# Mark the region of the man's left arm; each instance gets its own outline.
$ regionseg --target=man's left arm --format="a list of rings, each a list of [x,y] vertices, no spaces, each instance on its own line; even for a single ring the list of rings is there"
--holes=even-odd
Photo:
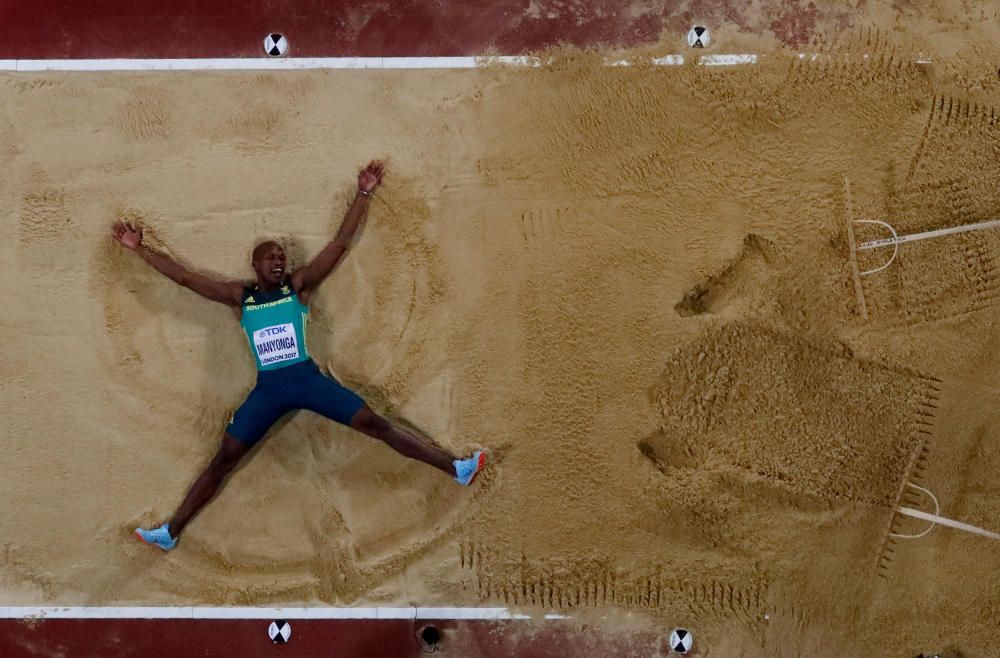
[[[308,292],[320,285],[342,260],[354,236],[367,209],[370,196],[381,182],[384,175],[384,164],[379,161],[373,161],[358,174],[358,189],[354,199],[334,239],[305,267],[292,274],[292,285],[298,293]]]

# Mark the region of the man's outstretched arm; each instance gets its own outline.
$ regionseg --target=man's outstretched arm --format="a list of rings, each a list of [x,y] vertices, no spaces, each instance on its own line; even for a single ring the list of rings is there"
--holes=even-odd
[[[142,243],[142,229],[129,223],[118,221],[112,227],[112,237],[123,246],[136,253],[158,271],[174,281],[211,300],[231,306],[241,306],[243,285],[238,282],[228,282],[218,281],[187,269],[168,256]]]
[[[295,290],[300,293],[307,292],[317,287],[335,268],[344,256],[354,236],[367,209],[369,197],[380,183],[384,175],[384,164],[379,161],[373,161],[358,175],[358,190],[341,226],[333,240],[305,267],[292,274],[292,283]]]

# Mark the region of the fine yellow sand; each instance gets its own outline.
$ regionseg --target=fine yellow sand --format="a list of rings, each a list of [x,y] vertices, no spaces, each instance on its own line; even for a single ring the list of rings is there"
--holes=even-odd
[[[580,618],[639,628],[692,627],[705,656],[793,656],[892,655],[945,650],[980,657],[1000,652],[1000,544],[941,527],[918,541],[886,539],[924,526],[892,516],[907,481],[932,489],[946,516],[1000,531],[999,354],[1000,232],[972,233],[904,246],[892,267],[862,281],[869,319],[862,320],[848,263],[847,217],[878,218],[908,233],[1000,217],[1000,90],[997,10],[987,3],[963,11],[943,2],[920,11],[869,8],[870,23],[813,43],[809,59],[723,25],[715,51],[762,53],[756,66],[604,67],[600,55],[559,52],[547,68],[458,71],[7,75],[0,78],[0,213],[8,229],[0,251],[3,303],[0,604],[356,604],[491,605],[563,610]],[[109,226],[118,213],[143,223],[150,238],[191,267],[224,277],[249,277],[249,250],[260,237],[280,238],[301,265],[336,231],[360,166],[379,156],[390,170],[350,255],[315,298],[308,345],[318,362],[388,416],[422,430],[456,453],[489,445],[495,459],[470,491],[366,438],[304,411],[279,425],[169,555],[135,544],[129,531],[167,517],[217,446],[224,424],[253,385],[254,367],[233,313],[171,283],[109,240]],[[861,254],[862,269],[877,266],[881,255]],[[881,237],[874,228],[858,227],[858,240]],[[902,504],[927,505],[908,493]]]

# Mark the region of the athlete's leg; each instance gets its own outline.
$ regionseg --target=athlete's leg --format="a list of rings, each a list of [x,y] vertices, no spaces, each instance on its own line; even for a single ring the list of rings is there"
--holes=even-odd
[[[143,541],[157,546],[165,550],[171,550],[177,544],[176,540],[189,522],[216,494],[225,478],[276,421],[290,408],[280,395],[282,389],[266,382],[262,383],[260,379],[246,400],[236,412],[226,429],[220,448],[208,466],[199,476],[189,490],[184,500],[169,523],[150,530],[136,529],[136,535]]]
[[[182,503],[169,523],[169,532],[172,538],[177,538],[191,519],[214,497],[223,481],[249,450],[252,446],[239,440],[227,432],[224,436],[220,448],[208,466],[194,482]]]
[[[454,462],[458,458],[440,447],[432,444],[393,424],[376,414],[365,404],[351,418],[349,426],[361,432],[384,442],[396,451],[409,458],[421,461],[437,468],[453,477],[457,476]]]
[[[428,464],[455,478],[461,484],[469,486],[483,466],[486,458],[480,450],[467,459],[459,459],[446,450],[391,423],[373,412],[358,395],[338,383],[335,379],[324,375],[316,368],[304,381],[298,392],[301,407],[315,412],[384,442],[402,455]]]

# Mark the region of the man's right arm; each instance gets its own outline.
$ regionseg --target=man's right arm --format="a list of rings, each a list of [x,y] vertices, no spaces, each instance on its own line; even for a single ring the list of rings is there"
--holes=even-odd
[[[219,281],[189,270],[168,256],[147,245],[142,244],[142,232],[140,228],[117,221],[112,230],[112,237],[125,247],[135,252],[155,269],[177,283],[213,301],[236,307],[241,306],[243,287],[241,283],[230,281]]]
[[[211,300],[232,306],[240,306],[243,287],[239,282],[227,282],[215,280],[201,274],[190,271],[165,254],[161,253],[146,245],[140,245],[135,251],[139,256],[158,271],[177,283]]]

